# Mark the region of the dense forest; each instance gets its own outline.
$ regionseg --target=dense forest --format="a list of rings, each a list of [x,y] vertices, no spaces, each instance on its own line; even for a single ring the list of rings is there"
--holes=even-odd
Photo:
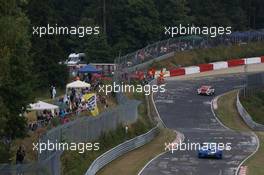
[[[63,87],[67,80],[67,71],[65,65],[59,65],[58,62],[66,59],[70,52],[86,52],[88,62],[113,62],[114,58],[120,53],[122,55],[135,50],[162,39],[166,39],[163,30],[165,26],[176,26],[180,24],[193,24],[196,26],[231,26],[233,30],[243,30],[264,28],[264,0],[258,0],[157,0],[0,0],[0,127],[0,138],[7,136],[11,138],[22,137],[25,133],[25,122],[23,118],[18,116],[22,111],[21,107],[24,106],[33,100],[33,92],[37,90],[46,89],[52,84]],[[51,35],[42,37],[32,36],[32,26],[47,26],[47,24],[65,26],[100,26],[100,35],[87,36],[82,38],[75,36],[59,36]]]

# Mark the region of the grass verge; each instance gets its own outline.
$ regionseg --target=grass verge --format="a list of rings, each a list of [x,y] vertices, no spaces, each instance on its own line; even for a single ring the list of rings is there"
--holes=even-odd
[[[237,91],[233,91],[223,96],[218,99],[218,108],[216,111],[216,113],[221,122],[230,128],[239,131],[251,131],[247,126],[242,120],[237,111],[235,106],[236,98]],[[243,164],[247,166],[248,166],[248,171],[247,175],[260,175],[264,174],[264,169],[263,165],[264,159],[264,132],[255,132],[259,138],[260,146],[256,154],[255,154]]]
[[[180,65],[183,66],[188,66],[196,64],[207,63],[217,61],[223,61],[228,59],[237,58],[242,58],[256,56],[262,56],[264,53],[264,46],[263,42],[254,42],[252,43],[244,44],[240,45],[226,46],[219,46],[214,48],[200,49],[194,49],[190,51],[179,52],[172,57],[161,61],[159,62],[154,62],[151,66],[151,67],[155,67],[157,69],[163,68],[167,68],[169,69],[174,68]]]
[[[139,148],[120,157],[112,162],[96,174],[101,175],[119,175],[117,174],[133,175],[138,174],[138,173],[146,163],[156,156],[164,151],[164,143],[167,142],[171,142],[175,139],[176,135],[176,133],[171,130],[167,129],[163,129],[155,139],[149,143]]]
[[[62,166],[62,171],[64,175],[69,175],[84,174],[92,162],[99,156],[105,152],[129,139],[130,139],[147,132],[148,131],[153,127],[153,125],[149,119],[147,113],[146,103],[144,95],[140,94],[131,94],[134,98],[142,101],[138,108],[138,119],[135,123],[128,126],[129,129],[127,134],[126,135],[124,126],[120,125],[116,130],[105,133],[97,140],[93,141],[95,142],[99,142],[100,144],[100,150],[98,151],[91,151],[81,154],[77,152],[68,151],[64,152],[61,158]]]
[[[248,174],[246,175],[263,175],[264,173],[264,141],[264,132],[256,132],[257,135],[259,139],[260,145],[259,149],[255,155],[245,162],[245,165],[249,167]]]
[[[255,93],[247,97],[240,98],[241,100],[242,105],[244,106],[248,113],[250,113],[251,116],[254,121],[261,124],[264,124],[264,90],[260,91],[260,90]]]
[[[232,129],[238,131],[248,131],[250,130],[248,127],[241,118],[236,108],[236,98],[237,90],[233,91],[232,91],[223,96],[219,97],[218,102],[218,109],[215,111],[219,119],[223,124]]]

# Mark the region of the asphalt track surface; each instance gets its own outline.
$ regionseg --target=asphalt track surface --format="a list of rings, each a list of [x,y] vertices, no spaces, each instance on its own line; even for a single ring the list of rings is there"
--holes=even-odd
[[[245,81],[245,76],[237,74],[235,75],[229,75],[213,77],[209,77],[197,78],[193,80],[168,80],[166,84],[166,93],[161,93],[155,94],[154,99],[157,108],[163,121],[167,127],[179,131],[184,134],[185,138],[184,143],[191,143],[213,142],[220,143],[231,143],[231,151],[223,151],[223,159],[219,160],[213,159],[199,159],[196,150],[176,151],[174,153],[168,152],[160,156],[152,161],[146,166],[141,175],[234,175],[239,164],[257,148],[257,141],[253,134],[248,132],[239,132],[227,129],[220,124],[216,119],[211,110],[211,101],[215,96],[200,96],[196,94],[197,88],[202,85],[213,85],[216,91],[216,95],[222,94],[231,90],[241,88]]]

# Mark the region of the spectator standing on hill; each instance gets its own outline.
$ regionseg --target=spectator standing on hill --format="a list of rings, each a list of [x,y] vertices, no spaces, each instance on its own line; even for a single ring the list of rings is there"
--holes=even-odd
[[[52,99],[55,99],[56,95],[56,88],[54,86],[52,89]]]
[[[50,93],[50,98],[53,98],[53,93],[52,95],[53,87],[51,84],[49,91]]]
[[[25,152],[23,148],[21,147],[23,146],[19,146],[19,149],[17,150],[16,157],[16,164],[22,164],[24,160],[25,154]]]

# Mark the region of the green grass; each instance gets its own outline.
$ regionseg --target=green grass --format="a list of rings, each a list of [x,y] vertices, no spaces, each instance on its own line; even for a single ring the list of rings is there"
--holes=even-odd
[[[138,174],[138,173],[145,164],[157,155],[163,152],[164,152],[164,144],[165,142],[169,143],[173,141],[176,137],[176,133],[172,130],[166,129],[162,129],[161,131],[156,138],[149,143],[141,147],[122,156],[112,162],[98,172],[98,175],[118,175],[116,174],[133,175]]]
[[[236,98],[237,91],[233,91],[219,98],[218,103],[218,108],[216,111],[216,113],[220,120],[222,122],[227,126],[232,129],[239,131],[251,131],[245,124],[242,120],[237,111],[235,106]],[[255,154],[248,160],[243,164],[248,167],[248,171],[247,175],[263,175],[264,173],[264,132],[256,132],[257,135],[259,139],[260,145],[259,149],[256,154]],[[257,108],[259,107],[255,106],[255,110],[259,110]]]
[[[172,57],[161,61],[159,62],[154,62],[151,66],[151,67],[155,67],[157,69],[163,68],[167,68],[169,69],[174,68],[179,65],[184,66],[188,66],[196,64],[213,62],[216,61],[221,61],[234,58],[240,58],[256,56],[260,56],[264,55],[264,42],[253,42],[255,43],[251,43],[242,45],[227,46],[229,47],[223,46],[219,46],[214,48],[202,49],[196,49],[189,51],[179,52]]]
[[[234,130],[238,130],[249,131],[249,129],[246,124],[242,121],[240,116],[237,110],[236,109],[236,97],[237,91],[233,91],[221,97],[218,100],[218,109],[215,111],[220,121],[228,127]]]
[[[34,92],[33,95],[36,101],[40,101],[38,100],[44,101],[48,103],[53,103],[53,99],[50,98],[50,95],[49,88],[47,88],[46,91],[42,91],[44,90]],[[61,95],[65,94],[65,89],[59,88],[56,89],[57,92],[56,97],[63,96]]]
[[[263,124],[264,124],[264,90],[260,91],[258,91],[255,93],[249,96],[250,97],[241,98],[241,102],[247,111],[252,117],[253,120],[258,123]]]
[[[263,175],[264,173],[264,132],[256,132],[256,133],[258,137],[260,142],[260,146],[259,149],[255,155],[245,162],[246,167],[247,165],[249,169],[249,173],[246,175]]]
[[[120,126],[115,130],[103,134],[99,139],[94,141],[95,142],[99,142],[100,144],[100,150],[98,151],[91,151],[81,154],[77,152],[69,151],[64,152],[61,158],[62,166],[62,171],[64,175],[69,175],[84,174],[90,165],[97,157],[126,140],[130,139],[147,132],[148,131],[153,127],[153,125],[149,118],[147,114],[146,104],[145,100],[144,95],[140,94],[132,94],[133,97],[137,99],[142,101],[138,108],[138,120],[134,124],[128,125],[129,129],[127,134],[125,134],[125,130],[124,126]]]

